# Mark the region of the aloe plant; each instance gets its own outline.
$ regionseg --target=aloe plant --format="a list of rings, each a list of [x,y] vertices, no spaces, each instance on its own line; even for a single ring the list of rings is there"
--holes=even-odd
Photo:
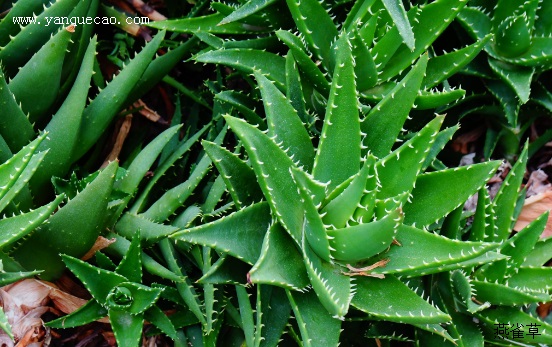
[[[262,287],[273,286],[284,288],[299,329],[301,345],[313,345],[312,336],[325,335],[324,345],[338,345],[342,321],[360,315],[366,321],[381,320],[414,325],[417,330],[439,334],[453,342],[453,337],[438,324],[452,322],[452,315],[428,303],[398,277],[419,279],[424,276],[481,266],[490,262],[498,264],[507,258],[497,251],[502,246],[498,242],[508,235],[510,225],[504,224],[501,239],[491,237],[461,241],[450,235],[454,229],[440,222],[451,218],[469,197],[482,188],[498,166],[498,162],[481,163],[461,168],[424,172],[444,142],[440,138],[450,138],[455,128],[438,131],[444,117],[438,116],[398,148],[383,139],[396,137],[403,124],[397,120],[383,128],[378,137],[370,132],[390,107],[394,95],[388,95],[363,119],[359,111],[350,38],[343,32],[337,42],[336,62],[325,116],[317,149],[313,147],[308,133],[297,112],[276,85],[259,72],[255,72],[265,109],[267,130],[262,131],[238,118],[225,116],[226,121],[246,150],[252,168],[228,151],[206,141],[203,146],[215,163],[239,211],[215,221],[180,231],[170,236],[174,239],[213,248],[223,255],[215,272],[207,274],[200,282],[254,284],[258,286],[257,309],[263,307]],[[271,330],[262,327],[272,325],[258,317],[243,317],[244,312],[252,313],[249,301],[241,297],[243,289],[236,287],[246,345],[257,345]],[[423,80],[427,59],[423,56],[405,79],[404,93],[416,95]],[[511,189],[496,201],[504,212],[497,221],[512,220],[513,209],[507,209],[518,196]],[[257,202],[257,194],[241,182],[253,173],[267,202]],[[233,258],[250,265],[246,276],[239,278],[231,263]],[[428,232],[428,228],[441,231],[441,235]],[[510,187],[519,187],[513,181]]]
[[[535,1],[496,1],[494,7],[476,2],[471,6],[465,7],[456,18],[472,39],[479,40],[489,36],[492,38],[484,45],[484,54],[463,69],[464,73],[483,79],[487,89],[494,98],[494,102],[479,106],[478,110],[492,116],[489,123],[493,126],[487,131],[485,154],[488,159],[498,144],[507,158],[511,161],[519,152],[520,144],[526,131],[538,116],[550,112],[547,102],[549,93],[546,81],[540,80],[540,76],[550,69],[552,56],[550,50],[550,37],[552,33],[547,17],[551,7],[547,2]],[[465,110],[464,105],[460,104],[458,110]],[[545,138],[551,136],[546,133]],[[534,111],[535,106],[539,112]]]
[[[526,65],[511,50],[498,36],[522,30],[525,10],[544,11],[540,2],[512,3],[499,0],[492,21],[506,18],[509,22],[473,36],[476,42],[437,56],[440,37],[455,19],[470,31],[475,1],[449,0],[416,3],[366,0],[348,4],[304,0],[284,2],[253,0],[237,4],[210,3],[216,14],[206,14],[207,1],[198,1],[185,18],[149,24],[154,28],[193,34],[193,38],[153,60],[165,34],[161,31],[88,103],[97,39],[89,40],[91,29],[79,27],[39,33],[25,52],[18,49],[36,26],[20,29],[0,21],[0,31],[16,36],[0,52],[8,78],[1,78],[0,99],[9,112],[0,117],[0,176],[9,179],[0,194],[0,210],[18,214],[0,223],[31,223],[3,243],[2,258],[6,283],[32,275],[54,280],[68,268],[93,296],[83,308],[46,324],[55,329],[80,326],[108,315],[119,346],[138,346],[145,321],[152,323],[147,333],[168,335],[176,345],[213,346],[217,345],[278,346],[394,345],[394,341],[409,341],[421,346],[438,344],[471,346],[551,343],[548,322],[536,317],[536,303],[550,300],[550,289],[539,280],[550,275],[547,268],[549,240],[537,241],[547,218],[546,214],[512,237],[512,230],[522,199],[519,192],[530,150],[526,147],[494,200],[484,186],[501,162],[495,161],[448,169],[437,157],[458,129],[454,119],[475,97],[463,98],[467,91],[454,87],[454,78],[479,64],[483,50],[495,64]],[[121,110],[162,79],[194,102],[184,128],[181,124],[180,105],[170,127],[122,161],[83,176],[83,161]],[[215,64],[215,80],[205,82],[203,91],[191,90],[177,78],[165,77],[170,68],[192,51],[196,62]],[[59,0],[39,14],[40,19],[56,13],[72,16],[98,11],[98,2]],[[519,324],[539,326],[539,336],[524,335],[522,341],[494,336],[496,324]],[[99,236],[116,240],[88,262],[79,260]],[[468,197],[478,193],[477,210],[472,214],[461,210]],[[37,83],[56,87],[33,104],[40,90],[24,88]],[[535,19],[531,43],[546,30],[546,19]],[[38,11],[30,1],[18,0],[12,12]],[[245,82],[236,90],[227,82],[237,76]],[[534,71],[547,69],[547,59],[535,61]],[[51,66],[34,69],[37,61],[51,61]],[[0,326],[9,332],[6,320],[0,316]],[[520,79],[501,76],[517,86]],[[223,66],[234,68],[239,74],[229,73]],[[506,12],[519,5],[511,18]],[[433,113],[447,110],[451,117]],[[15,124],[21,132],[9,131]]]

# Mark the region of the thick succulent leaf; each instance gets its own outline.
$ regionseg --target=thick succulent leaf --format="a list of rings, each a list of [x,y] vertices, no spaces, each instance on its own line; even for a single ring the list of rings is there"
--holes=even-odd
[[[302,255],[288,234],[282,228],[277,222],[271,226],[265,236],[261,255],[249,273],[249,278],[252,283],[267,284],[281,287],[292,290],[302,290],[309,285],[309,279],[302,259]]]
[[[293,19],[306,43],[310,51],[314,53],[317,59],[321,61],[323,65],[327,68],[330,61],[330,57],[332,53],[330,47],[338,35],[337,29],[326,9],[323,6],[323,4],[315,0],[286,0],[289,9]]]
[[[516,57],[526,52],[531,45],[531,27],[526,13],[512,15],[502,20],[499,25],[494,21],[498,18],[496,10],[493,18],[495,35],[493,44],[491,46],[495,53],[501,56],[508,57]]]
[[[521,305],[526,305],[532,303],[546,302],[550,301],[551,296],[545,292],[528,291],[521,288],[510,287],[502,284],[482,281],[472,281],[477,300],[481,302],[488,302],[494,305],[512,306]]]
[[[484,187],[478,192],[478,200],[476,210],[474,215],[469,238],[472,241],[486,241],[491,240],[496,231],[494,221],[494,213],[488,190]]]
[[[218,25],[220,26],[229,23],[235,22],[254,14],[270,5],[271,5],[277,2],[277,0],[249,0],[249,1],[233,12],[229,15],[224,18]]]
[[[46,326],[53,328],[70,328],[84,325],[92,322],[107,316],[108,310],[104,307],[94,300],[89,300],[86,304],[82,306],[78,309],[65,316],[59,318],[45,323]]]
[[[357,225],[335,230],[329,230],[328,235],[332,249],[332,254],[335,259],[339,261],[350,262],[358,262],[369,258],[387,249],[393,241],[396,233],[402,220],[402,212],[398,209],[391,212],[383,218],[377,221]]]
[[[476,314],[476,317],[486,325],[490,329],[494,331],[498,324],[504,324],[505,327],[517,327],[517,323],[525,325],[522,329],[525,333],[518,339],[515,341],[524,343],[522,342],[533,344],[537,343],[544,344],[552,344],[552,325],[548,324],[541,320],[533,317],[514,307],[500,306],[495,308],[491,308]],[[531,324],[538,329],[537,330],[540,335],[533,335],[529,334],[529,324]]]
[[[361,127],[362,132],[366,134],[363,140],[363,145],[373,154],[377,157],[382,158],[388,155],[397,138],[418,94],[426,69],[428,59],[427,55],[423,55],[411,70],[370,112],[362,122]],[[395,100],[401,100],[400,104]]]
[[[48,223],[41,226],[39,231],[32,234],[13,254],[14,258],[26,268],[31,269],[45,269],[41,276],[45,279],[52,279],[60,276],[65,268],[59,254],[65,254],[77,257],[83,256],[92,246],[98,237],[103,226],[109,199],[118,166],[116,162],[112,162],[84,189],[48,219]]]
[[[249,264],[254,264],[260,256],[263,240],[265,234],[271,221],[269,206],[265,201],[245,208],[226,217],[221,218],[213,222],[178,232],[171,235],[171,238],[191,243],[204,245],[229,254]]]
[[[436,265],[429,267],[417,269],[413,269],[409,271],[406,275],[410,277],[419,276],[443,272],[450,271],[458,269],[464,269],[474,267],[479,267],[482,265],[490,263],[499,261],[507,258],[507,256],[503,255],[498,252],[494,251],[490,251],[471,259],[461,261],[457,263],[453,263],[444,265]]]
[[[0,134],[7,144],[12,152],[17,152],[30,142],[35,137],[35,133],[32,124],[24,113],[15,97],[8,87],[4,73],[0,70],[0,105],[3,111],[0,115]],[[17,129],[17,131],[13,131],[13,129]]]
[[[501,57],[505,61],[523,66],[539,68],[540,67],[549,67],[552,63],[552,37],[532,37],[532,43],[528,50],[524,53],[514,58]]]
[[[283,89],[285,85],[285,59],[273,53],[251,49],[237,49],[227,49],[212,51],[197,55],[194,59],[199,62],[206,63],[223,64],[237,69],[248,74],[258,71],[274,82],[279,88]]]
[[[296,60],[292,51],[288,51],[286,55],[286,97],[294,109],[296,110],[299,117],[304,123],[312,123],[313,121],[307,111],[305,98],[303,94],[303,88],[301,82],[301,78]]]
[[[446,89],[441,91],[439,90],[426,91],[422,91],[416,99],[414,107],[418,110],[422,110],[433,109],[443,107],[456,101],[464,97],[466,93],[466,91],[462,89]]]
[[[26,272],[22,271],[18,272],[10,272],[0,271],[0,286],[5,286],[21,280],[27,278],[33,277],[39,275],[41,271],[30,271]]]
[[[172,226],[156,223],[143,217],[142,215],[137,215],[130,213],[125,213],[119,220],[115,226],[115,231],[122,236],[131,239],[139,231],[144,244],[145,245],[151,245],[168,236],[176,232],[180,228]]]
[[[479,190],[495,172],[500,163],[496,161],[433,172],[420,175],[416,181],[416,186],[412,192],[411,203],[404,205],[405,219],[405,223],[413,225],[424,226],[430,225],[443,217],[448,213],[463,204],[468,198]]]
[[[518,269],[517,272],[510,277],[505,281],[505,285],[516,288],[523,288],[527,290],[532,291],[546,290],[551,291],[552,289],[552,267],[529,267],[523,266]]]
[[[95,267],[79,259],[66,255],[62,255],[62,259],[69,269],[83,284],[95,300],[103,306],[107,306],[107,299],[112,289],[117,286],[128,281],[125,277],[114,272]]]
[[[469,313],[475,313],[481,311],[490,307],[490,303],[486,302],[482,303],[477,303],[474,299],[476,294],[471,278],[461,271],[457,270],[450,273],[450,282],[451,286],[448,290],[452,289],[454,296],[459,303],[461,303]]]
[[[8,74],[12,77],[17,73],[19,67],[28,62],[29,59],[46,44],[61,26],[60,20],[56,23],[51,19],[58,18],[68,18],[70,22],[72,16],[78,13],[81,17],[85,12],[89,2],[85,0],[59,0],[52,3],[42,11],[35,16],[33,12],[24,14],[24,16],[31,16],[34,20],[25,26],[20,26],[19,32],[13,37],[7,37],[9,41],[0,51],[0,58]],[[19,23],[12,22],[12,24],[19,25]]]
[[[237,285],[235,287],[238,301],[241,321],[241,327],[243,330],[247,347],[253,347],[254,329],[255,331],[253,316],[253,312],[247,291],[244,287]]]
[[[173,126],[159,135],[144,148],[140,152],[134,159],[126,171],[126,175],[115,183],[114,188],[128,194],[134,195],[142,179],[158,157],[165,146],[177,133],[180,129],[180,126]]]
[[[295,241],[299,244],[301,239],[301,232],[303,224],[303,208],[300,196],[290,170],[294,165],[291,159],[269,138],[254,127],[239,119],[225,115],[226,122],[243,143],[251,159],[253,168],[260,186],[273,212],[284,227],[290,234]]]
[[[357,91],[354,81],[354,67],[349,38],[343,33],[338,41],[337,46],[336,68],[333,75],[333,80],[323,125],[321,137],[314,163],[313,174],[315,179],[324,182],[329,182],[329,190],[333,189],[353,175],[357,174],[360,169],[361,149],[361,138]],[[337,162],[335,158],[341,158]]]
[[[262,339],[259,344],[260,347],[276,347],[278,344],[288,322],[290,316],[291,308],[290,303],[286,295],[286,290],[272,286],[262,286],[260,292],[261,304],[260,309],[261,313],[262,331]]]
[[[473,242],[454,240],[409,226],[401,225],[396,235],[396,239],[402,246],[392,246],[389,251],[380,255],[380,257],[390,259],[385,267],[374,269],[372,273],[391,274],[395,273],[402,274],[407,274],[411,271],[438,266],[444,266],[448,264],[454,264],[471,259],[475,258],[487,252],[497,248],[498,244],[478,242]],[[426,254],[431,254],[431,258],[426,256]]]
[[[353,294],[353,288],[351,278],[341,274],[333,264],[326,262],[318,257],[312,250],[304,238],[302,246],[304,261],[311,284],[321,303],[331,315],[337,318],[343,317],[347,314]]]
[[[307,53],[305,48],[300,38],[286,30],[278,30],[276,33],[277,37],[288,46],[301,70],[304,74],[305,78],[311,82],[314,87],[325,95],[329,95],[330,85],[325,76],[316,64],[311,59]]]
[[[238,209],[256,202],[260,201],[262,194],[260,187],[255,183],[256,179],[253,169],[237,156],[224,148],[208,141],[202,141],[202,145],[221,175],[231,196]]]
[[[518,198],[520,188],[525,171],[528,154],[528,145],[527,142],[518,160],[506,177],[493,201],[493,208],[495,212],[495,221],[497,229],[497,232],[491,240],[494,241],[501,241],[506,240],[510,233],[512,226],[515,221],[514,216],[515,208]]]
[[[487,35],[485,38],[463,48],[452,52],[443,54],[429,59],[426,72],[422,86],[425,88],[430,88],[435,86],[442,82],[446,79],[455,74],[474,59],[475,57],[491,39],[492,35]]]
[[[254,33],[259,31],[252,27],[241,23],[230,23],[219,25],[220,23],[226,16],[221,13],[216,13],[214,14],[197,17],[158,21],[157,22],[151,21],[148,26],[159,29],[182,33],[190,33],[205,32],[215,34],[243,34]]]
[[[379,75],[380,80],[387,81],[409,67],[442,33],[467,3],[467,0],[437,0],[420,8],[411,22],[413,24],[412,29],[416,39],[414,50],[402,44],[384,66],[379,69],[383,72]]]
[[[324,346],[331,347],[337,347],[339,343],[339,338],[341,325],[341,321],[332,317],[321,304],[319,300],[313,291],[305,293],[301,293],[286,291],[288,297],[300,330],[302,341],[304,347]]]
[[[162,31],[157,34],[131,61],[88,105],[84,111],[81,126],[81,146],[77,146],[73,154],[73,161],[79,158],[84,154],[97,142],[98,138],[102,135],[126,100],[127,95],[131,92],[133,87],[137,83],[151,61],[161,42],[164,36],[165,32]]]
[[[15,17],[26,16],[31,13],[39,13],[45,9],[42,7],[50,2],[47,0],[35,1],[37,0],[23,0],[15,3],[7,14],[0,23],[0,35],[3,39],[0,39],[0,45],[6,45],[10,40],[10,36],[15,36],[22,29],[17,21],[18,20],[14,20]]]
[[[485,82],[487,88],[491,93],[498,100],[500,105],[504,112],[504,115],[510,127],[514,128],[518,126],[518,116],[520,105],[517,97],[514,91],[506,84],[500,80],[489,80]]]
[[[264,105],[268,128],[268,136],[272,138],[286,153],[289,157],[295,161],[298,167],[302,167],[307,172],[311,172],[314,159],[314,148],[307,132],[297,112],[283,94],[265,77],[258,72],[254,74],[259,86]]]
[[[368,48],[369,46],[360,34],[355,28],[352,28],[349,33],[352,45],[352,51],[355,58],[355,70],[357,89],[361,91],[374,87],[376,85],[378,77],[377,70],[374,60]]]
[[[215,95],[215,99],[222,101],[231,105],[242,114],[245,119],[251,124],[258,126],[261,130],[265,130],[266,128],[265,120],[262,118],[254,111],[256,107],[256,101],[250,97],[242,93],[234,91],[226,90],[228,91],[222,91]]]
[[[548,237],[549,238],[543,239],[536,243],[534,248],[527,256],[525,260],[521,266],[542,266],[546,264],[552,257],[552,238]]]
[[[54,211],[65,197],[62,194],[49,204],[36,209],[27,213],[14,216],[10,218],[6,218],[0,219],[0,246],[5,247],[18,240],[31,232],[45,221]]]
[[[161,177],[165,174],[168,169],[174,165],[176,161],[182,157],[201,137],[206,132],[211,128],[211,122],[202,128],[189,138],[176,146],[176,147],[160,165],[156,169],[153,177],[149,179],[147,185],[141,190],[141,194],[137,197],[133,206],[131,207],[130,212],[137,214],[141,211],[148,195]]]
[[[0,165],[0,212],[4,209],[14,197],[10,195],[15,193],[10,191],[16,183],[19,177],[23,174],[26,167],[32,159],[35,152],[40,144],[45,138],[47,134],[42,134],[14,155],[7,161]],[[32,170],[36,170],[36,166],[40,163],[38,162]]]
[[[140,283],[142,282],[142,265],[140,237],[140,231],[138,230],[133,237],[129,248],[125,255],[121,261],[118,265],[115,270],[116,273],[124,277],[131,282]]]
[[[175,328],[172,322],[162,310],[158,306],[154,305],[144,312],[144,319],[160,329],[161,331],[172,339],[177,341],[177,333]]]
[[[137,315],[142,314],[152,306],[159,298],[163,288],[150,288],[139,283],[125,282],[113,288],[107,297],[106,306],[110,309],[121,309],[133,315]]]
[[[445,116],[437,116],[413,137],[396,150],[391,153],[377,162],[376,168],[381,186],[377,195],[378,198],[382,199],[395,196],[412,190],[415,185],[416,179],[434,142]],[[400,181],[396,177],[401,177]]]
[[[194,315],[203,325],[207,324],[205,316],[202,309],[195,289],[187,275],[186,270],[182,265],[182,263],[174,247],[171,243],[169,239],[162,239],[159,244],[161,251],[170,270],[179,276],[183,277],[185,281],[176,282],[176,287],[180,295],[187,306]]]
[[[251,268],[250,265],[229,255],[223,254],[203,275],[197,282],[203,284],[207,283],[218,284],[243,284],[247,283],[247,274]]]
[[[428,332],[436,336],[438,341],[447,341],[454,344],[456,343],[454,339],[448,332],[448,331],[439,324],[413,324],[415,327],[422,330],[422,333]],[[435,342],[431,342],[429,343],[433,343]]]
[[[10,176],[10,180],[15,178],[15,181],[6,182],[8,186],[12,185],[6,193],[5,189],[0,195],[0,211],[2,211],[10,204],[17,205],[20,210],[32,209],[33,204],[30,190],[28,184],[31,179],[37,171],[39,166],[45,158],[47,151],[46,151],[33,154],[31,158],[26,164],[26,157],[21,161],[23,172],[16,172],[14,177]],[[1,194],[5,191],[5,195]],[[0,177],[2,174],[0,171]]]
[[[90,41],[85,53],[78,75],[73,86],[63,103],[47,125],[45,129],[48,135],[38,148],[39,151],[43,151],[48,150],[45,160],[31,180],[31,186],[35,195],[44,199],[49,198],[48,194],[51,190],[50,186],[51,176],[61,177],[66,175],[72,162],[72,156],[74,149],[77,145],[80,128],[82,113],[86,105],[90,84],[91,77],[93,73],[93,65],[96,52],[96,39],[94,36]]]
[[[365,190],[368,179],[371,179],[375,174],[374,162],[371,160],[366,160],[363,167],[359,173],[355,175],[348,185],[342,190],[340,194],[332,198],[322,209],[323,220],[326,225],[330,225],[337,229],[344,228],[353,217],[356,210],[361,202],[362,196],[368,192]]]
[[[185,279],[170,270],[148,255],[142,252],[142,262],[143,266],[150,274],[155,275],[173,282],[181,282]],[[106,253],[108,253],[118,258],[124,257],[130,247],[130,241],[123,237],[113,232],[106,233],[106,238],[111,239],[115,239],[115,242],[105,249]]]
[[[355,279],[356,289],[356,293],[352,300],[351,305],[377,319],[402,323],[415,324],[427,324],[444,323],[451,320],[450,316],[427,302],[399,280],[392,276],[387,276],[382,279],[370,277],[359,277]]]
[[[113,309],[109,309],[108,313],[110,321],[118,346],[135,346],[139,345],[140,338],[141,338],[144,321],[143,315],[134,315],[124,310]]]
[[[525,104],[529,99],[531,88],[531,83],[536,69],[529,67],[520,67],[491,58],[489,58],[489,65],[494,72],[507,84],[513,89],[520,100],[521,104]]]
[[[411,50],[415,50],[415,39],[414,34],[405,10],[402,1],[398,0],[382,0],[382,2],[391,17],[392,21],[397,28],[400,34],[405,45]]]
[[[208,173],[211,167],[211,160],[207,154],[203,154],[201,158],[189,176],[187,180],[181,183],[167,191],[142,214],[144,217],[156,222],[162,222],[168,219],[175,211],[181,207],[184,203],[192,194],[201,181]],[[216,144],[220,144],[223,140],[227,131],[227,127],[224,127],[217,136],[214,141]],[[130,211],[135,211],[134,207]]]
[[[308,182],[305,182],[309,177],[296,172],[300,169],[292,168],[291,170],[297,184],[304,210],[304,219],[302,232],[310,246],[311,246],[317,255],[325,261],[330,262],[330,246],[324,223],[322,217],[319,213],[317,207],[311,197],[312,194],[308,188]]]
[[[502,282],[503,279],[516,272],[524,261],[526,256],[531,252],[543,231],[546,225],[548,218],[548,211],[533,221],[523,229],[505,242],[503,244],[500,249],[501,253],[509,257],[509,259],[491,264],[488,267],[482,268],[482,274],[489,282],[497,281]],[[504,271],[500,270],[504,262]]]

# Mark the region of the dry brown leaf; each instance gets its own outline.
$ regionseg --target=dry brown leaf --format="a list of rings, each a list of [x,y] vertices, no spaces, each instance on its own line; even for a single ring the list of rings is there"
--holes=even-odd
[[[518,231],[522,229],[534,220],[545,212],[552,210],[552,190],[549,190],[533,196],[526,199],[524,205],[516,223],[514,229]],[[545,229],[541,235],[542,238],[552,236],[552,220],[549,216]]]
[[[106,237],[100,236],[99,236],[92,247],[81,259],[85,261],[93,257],[97,251],[99,251],[109,246],[115,242],[116,240],[115,238],[109,239],[104,238]]]

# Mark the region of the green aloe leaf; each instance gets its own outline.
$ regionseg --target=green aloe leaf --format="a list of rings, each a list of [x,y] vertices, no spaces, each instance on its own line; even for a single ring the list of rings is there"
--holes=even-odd
[[[551,296],[544,291],[536,292],[538,291],[528,291],[523,288],[510,287],[502,284],[482,281],[472,281],[473,286],[475,291],[477,300],[481,302],[488,302],[494,305],[511,306],[526,305],[532,303],[546,302],[550,301]]]
[[[20,262],[27,269],[44,269],[42,276],[46,279],[52,279],[60,276],[65,268],[59,254],[65,254],[77,257],[83,256],[92,246],[99,235],[104,223],[108,202],[118,165],[113,161],[82,191],[50,217],[47,223],[40,227],[39,231],[34,233],[19,246],[13,254],[14,258]]]
[[[357,291],[351,303],[356,308],[364,312],[369,314],[369,316],[393,322],[415,324],[427,324],[444,323],[450,321],[452,317],[435,307],[419,296],[406,285],[399,280],[392,276],[387,276],[383,279],[367,277],[356,277],[355,282]]]
[[[278,30],[276,33],[277,37],[287,45],[301,71],[304,75],[305,79],[309,80],[315,88],[325,95],[329,95],[330,85],[324,74],[310,57],[307,52],[300,38],[299,38],[287,30]]]
[[[437,221],[462,204],[472,195],[476,193],[487,181],[493,175],[500,163],[495,161],[428,173],[419,176],[416,182],[416,186],[412,192],[411,203],[404,205],[405,219],[405,223],[408,224],[422,226],[427,226]]]
[[[351,262],[355,263],[369,258],[389,248],[393,241],[403,217],[400,209],[388,212],[385,217],[377,221],[357,225],[335,230],[328,231],[328,236],[332,250],[333,257],[338,261]]]
[[[337,47],[336,68],[333,75],[333,80],[322,130],[321,139],[314,163],[313,174],[314,178],[322,182],[329,182],[329,189],[331,190],[360,171],[361,147],[361,136],[357,94],[354,79],[354,67],[349,38],[343,33],[338,40]],[[340,158],[339,163],[334,158]]]
[[[303,205],[304,211],[303,233],[307,241],[317,255],[325,261],[329,262],[331,257],[330,252],[330,247],[323,220],[317,209],[311,196],[312,194],[308,188],[307,183],[303,180],[308,177],[305,175],[298,174],[299,169],[292,168],[292,173],[297,184]]]
[[[82,306],[78,309],[67,315],[51,321],[45,323],[45,325],[54,328],[69,328],[81,326],[92,322],[107,316],[108,312],[106,308],[94,300],[89,300],[86,304]]]
[[[377,195],[378,198],[382,199],[395,196],[405,192],[409,192],[415,187],[416,178],[420,172],[439,131],[439,129],[444,119],[444,116],[437,116],[413,137],[396,150],[391,153],[377,162],[376,168],[381,186]],[[401,177],[401,180],[397,180],[396,177]]]
[[[323,216],[324,223],[334,229],[344,228],[350,222],[353,220],[354,213],[360,204],[364,194],[367,194],[365,187],[369,178],[375,176],[374,167],[374,160],[366,160],[363,167],[360,172],[352,177],[334,190],[327,198],[328,202],[324,204],[321,212]]]
[[[233,214],[210,223],[178,232],[171,235],[171,238],[187,242],[204,245],[229,254],[250,264],[254,264],[260,256],[263,240],[265,234],[271,221],[269,206],[265,201],[245,208]]]
[[[55,210],[65,197],[61,195],[51,202],[51,203],[24,214],[20,214],[9,218],[0,219],[0,246],[5,247],[27,235],[44,222]]]
[[[261,253],[257,261],[249,273],[249,278],[252,283],[267,284],[281,287],[292,290],[302,290],[308,286],[309,281],[300,251],[296,247],[292,239],[278,223],[272,224],[265,236]]]
[[[255,174],[252,168],[248,165],[236,155],[225,149],[209,141],[202,141],[202,145],[221,175],[231,196],[238,209],[240,209],[254,202],[259,201],[262,196],[262,192],[258,184],[254,184],[255,180]]]
[[[285,59],[273,53],[251,49],[244,49],[236,48],[234,49],[226,49],[208,52],[197,55],[194,59],[199,62],[206,63],[223,64],[237,69],[248,74],[258,71],[271,80],[275,82],[279,89],[283,89],[285,84]]]
[[[303,222],[303,208],[300,196],[290,170],[294,165],[292,161],[283,150],[278,147],[271,139],[254,127],[239,119],[229,116],[225,116],[226,121],[230,127],[243,143],[251,159],[253,168],[260,186],[273,212],[284,227],[290,234],[295,241],[299,244],[301,239],[301,233]],[[273,165],[270,163],[278,163],[278,165]]]
[[[402,1],[396,0],[382,0],[382,2],[390,16],[393,22],[397,28],[406,46],[411,50],[415,50],[415,39],[414,34],[405,10]]]
[[[124,310],[113,309],[109,309],[108,314],[110,318],[110,321],[118,346],[135,346],[139,345],[140,338],[141,338],[144,321],[143,315],[134,315]]]
[[[423,55],[407,75],[385,96],[383,100],[374,107],[362,122],[361,129],[366,135],[363,140],[363,145],[373,154],[379,158],[383,158],[389,154],[394,143],[397,138],[418,94],[426,69],[428,59],[427,55]],[[402,100],[398,104],[396,100]]]
[[[235,22],[219,25],[221,21],[223,21],[226,16],[222,12],[209,15],[190,18],[174,19],[148,23],[148,26],[158,29],[182,33],[189,33],[206,32],[214,34],[242,34],[255,33],[261,31],[265,31],[261,28],[255,28],[251,26]]]
[[[288,297],[300,330],[302,339],[303,346],[308,347],[312,347],[320,345],[331,347],[337,347],[339,343],[339,338],[341,325],[341,321],[332,317],[321,304],[314,292],[301,293],[286,291]]]
[[[257,80],[263,101],[268,127],[268,136],[272,138],[286,153],[291,158],[296,162],[296,166],[303,167],[304,171],[311,171],[314,159],[314,149],[309,136],[297,112],[283,94],[265,77],[258,72],[254,74]]]
[[[429,268],[434,269],[436,273],[441,271],[440,267],[450,264],[456,264],[460,262],[472,259],[482,255],[491,250],[495,249],[500,245],[492,243],[473,242],[454,240],[409,226],[401,224],[396,235],[396,239],[401,246],[394,245],[386,252],[381,254],[378,258],[388,258],[389,260],[385,267],[374,269],[372,273],[389,274],[404,274],[408,275],[410,271],[415,271],[419,269]],[[425,254],[432,254],[431,258],[426,257]]]
[[[103,306],[107,308],[107,300],[111,290],[119,285],[128,281],[124,276],[111,271],[97,268],[79,259],[70,256],[62,255],[62,259],[67,266],[84,285],[95,300]]]
[[[321,303],[331,315],[337,318],[344,317],[349,309],[350,302],[352,298],[352,284],[350,278],[336,271],[335,266],[319,258],[313,251],[304,237],[302,247],[303,255],[306,269],[312,286]]]
[[[287,4],[293,19],[308,46],[310,51],[314,53],[317,59],[321,60],[322,64],[328,69],[331,55],[332,53],[330,47],[338,35],[337,29],[330,16],[321,3],[315,0],[286,0]]]
[[[526,143],[524,148],[517,161],[505,179],[493,201],[493,208],[495,212],[495,221],[497,229],[497,232],[491,240],[494,241],[502,241],[506,239],[510,233],[512,226],[515,221],[514,216],[515,208],[518,198],[519,192],[525,171],[528,154],[528,144]]]

